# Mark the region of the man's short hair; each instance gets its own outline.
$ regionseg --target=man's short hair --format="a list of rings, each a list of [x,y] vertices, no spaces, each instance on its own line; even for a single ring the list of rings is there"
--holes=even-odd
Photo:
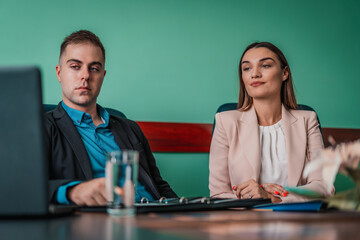
[[[102,52],[103,56],[104,64],[105,62],[105,50],[98,36],[97,36],[93,33],[87,30],[81,30],[74,32],[65,38],[61,45],[60,50],[60,55],[59,59],[60,59],[65,50],[68,45],[73,44],[90,43],[100,48]]]

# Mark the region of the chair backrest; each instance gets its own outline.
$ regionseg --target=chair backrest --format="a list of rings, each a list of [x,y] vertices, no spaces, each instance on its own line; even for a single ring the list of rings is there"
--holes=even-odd
[[[122,118],[126,118],[125,114],[120,111],[116,110],[112,108],[105,108],[108,113],[115,116]],[[57,106],[58,105],[52,104],[43,104],[44,110],[44,112],[46,112],[54,110]]]
[[[216,113],[226,111],[233,110],[237,109],[237,103],[224,103],[226,104],[222,104],[217,110]],[[312,111],[316,112],[313,108],[307,105],[303,104],[298,104],[298,110],[301,110]],[[319,123],[319,127],[322,135],[323,135],[322,132],[320,121],[318,116],[317,115],[317,119]],[[214,132],[215,124],[215,120],[214,118],[213,130]]]

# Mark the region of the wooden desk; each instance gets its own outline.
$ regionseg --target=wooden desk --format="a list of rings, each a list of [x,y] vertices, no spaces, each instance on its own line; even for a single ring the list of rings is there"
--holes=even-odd
[[[134,218],[122,218],[112,217],[104,213],[78,213],[74,215],[57,218],[20,219],[0,219],[0,238],[5,240],[34,239],[40,240],[47,239],[98,239],[108,240],[113,239],[164,239],[168,240],[175,239],[209,239],[213,240],[222,239],[321,239],[331,240],[340,239],[360,239],[360,213],[345,212],[320,213],[261,212],[257,211],[233,210],[231,211],[196,212],[170,214],[149,214],[139,215]]]

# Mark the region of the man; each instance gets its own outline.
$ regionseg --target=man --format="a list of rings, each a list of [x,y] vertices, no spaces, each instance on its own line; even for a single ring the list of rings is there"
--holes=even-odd
[[[55,110],[47,113],[45,117],[46,141],[50,162],[50,197],[52,202],[62,204],[74,203],[78,205],[94,206],[99,205],[105,205],[107,201],[105,191],[105,174],[106,152],[115,150],[128,149],[134,149],[139,151],[139,185],[136,190],[137,200],[146,196],[149,200],[158,199],[163,196],[170,198],[177,196],[166,182],[161,177],[147,140],[138,125],[130,120],[109,115],[106,110],[96,103],[106,73],[105,66],[105,49],[97,36],[90,31],[82,30],[73,33],[66,37],[60,49],[59,65],[56,66],[56,74],[62,88],[62,100]]]

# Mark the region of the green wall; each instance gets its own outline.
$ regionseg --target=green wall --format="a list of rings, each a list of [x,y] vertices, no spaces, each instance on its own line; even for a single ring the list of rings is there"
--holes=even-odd
[[[360,84],[358,72],[358,58],[360,54],[360,2],[355,0],[336,1],[322,0],[245,1],[239,0],[151,0],[78,1],[74,0],[54,1],[0,0],[0,65],[38,65],[42,70],[44,103],[57,103],[61,98],[60,87],[55,75],[60,45],[65,36],[76,30],[89,28],[101,37],[107,51],[107,74],[99,100],[100,104],[122,110],[132,120],[211,123],[218,106],[223,103],[236,101],[238,88],[237,65],[243,49],[253,41],[270,41],[279,46],[287,57],[293,73],[298,101],[312,106],[317,110],[323,127],[360,128],[359,94]],[[208,154],[172,154],[156,153],[156,159],[163,175],[180,195],[208,195]],[[338,189],[348,188],[349,184],[346,179],[337,182]]]

